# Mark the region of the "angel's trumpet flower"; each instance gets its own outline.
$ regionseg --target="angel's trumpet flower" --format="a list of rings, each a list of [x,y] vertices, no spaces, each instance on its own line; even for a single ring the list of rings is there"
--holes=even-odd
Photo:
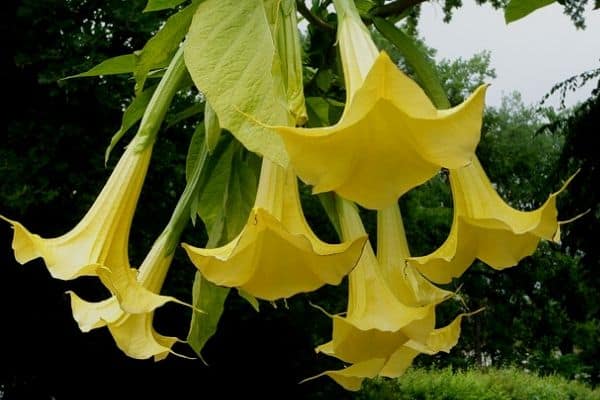
[[[74,318],[83,332],[87,332],[93,329],[107,326],[117,345],[124,353],[133,358],[140,359],[154,357],[156,361],[163,359],[172,351],[171,348],[178,338],[163,336],[157,333],[152,326],[154,310],[174,298],[158,295],[161,289],[173,255],[166,254],[167,236],[163,235],[156,242],[142,264],[136,277],[135,270],[128,268],[109,269],[105,267],[100,267],[99,273],[103,281],[110,282],[107,286],[115,294],[106,300],[98,302],[88,302],[81,299],[74,292],[69,292],[71,299],[71,305]]]
[[[464,315],[459,316],[448,326],[435,330],[435,305],[450,297],[451,293],[436,287],[427,281],[413,268],[404,264],[409,255],[399,210],[395,205],[378,213],[378,255],[376,259],[370,246],[366,246],[358,266],[350,275],[350,290],[347,316],[333,316],[333,337],[331,341],[318,347],[317,351],[336,357],[353,365],[341,370],[326,371],[318,376],[327,375],[349,390],[358,390],[364,378],[371,378],[377,376],[396,377],[401,376],[419,353],[435,354],[440,351],[448,351],[456,344],[460,331],[460,321]],[[346,201],[339,201],[343,234],[346,239],[363,230],[358,215]]]
[[[351,0],[335,0],[338,17],[338,38],[346,84],[346,106],[340,121],[329,127],[307,129],[284,126],[272,127],[282,138],[295,171],[302,180],[312,185],[315,193],[333,191],[368,208],[381,209],[395,203],[401,195],[431,178],[441,167],[458,168],[469,163],[480,137],[485,90],[485,86],[480,87],[462,104],[449,110],[437,110],[422,89],[413,81],[399,70],[384,52],[379,53]]]
[[[153,95],[141,121],[137,134],[127,148],[95,202],[80,222],[69,232],[59,237],[47,239],[31,233],[21,224],[1,216],[0,217],[13,225],[14,233],[12,245],[17,261],[22,264],[39,257],[43,259],[50,273],[54,278],[68,280],[87,275],[95,275],[99,265],[129,265],[127,248],[129,233],[138,198],[147,172],[156,135],[170,103],[186,73],[182,51],[177,51]]]
[[[138,270],[129,268],[129,264],[113,264],[109,266],[99,266],[97,272],[103,282],[114,296],[99,302],[88,302],[81,299],[75,294],[70,292],[73,315],[81,330],[85,332],[103,326],[107,326],[118,347],[130,357],[143,359],[153,356],[157,361],[174,352],[170,349],[178,339],[160,335],[153,329],[152,322],[155,309],[170,301],[186,304],[172,297],[159,294],[170,266],[181,234],[189,219],[191,205],[197,192],[205,157],[205,152],[198,157],[189,181],[177,204],[169,222],[162,233],[155,242]]]
[[[530,211],[519,211],[510,206],[497,194],[476,157],[472,164],[450,172],[450,180],[454,204],[453,222],[449,236],[441,246],[429,255],[411,258],[409,262],[419,269],[427,278],[438,283],[447,283],[463,274],[476,258],[499,270],[514,266],[523,258],[532,254],[541,239],[558,241],[559,223],[557,219],[556,197],[563,191],[569,181],[557,192],[550,195],[546,202],[538,209]]]
[[[13,247],[17,261],[22,264],[41,256],[53,278],[68,280],[87,275],[96,275],[97,265],[128,265],[128,240],[132,219],[152,153],[152,144],[139,151],[135,150],[140,139],[136,136],[127,148],[100,194],[90,209],[80,222],[69,232],[59,237],[47,239],[31,233],[20,223],[0,216],[3,219],[12,224],[14,230]]]
[[[342,278],[356,265],[366,240],[365,235],[340,244],[327,244],[318,239],[307,224],[303,214],[298,193],[296,176],[290,168],[285,169],[264,158],[262,167],[256,200],[245,227],[235,239],[222,247],[205,249],[183,244],[190,258],[206,279],[218,285],[232,287],[237,287],[258,298],[272,300],[290,297],[297,293],[312,291],[326,284],[339,284]]]

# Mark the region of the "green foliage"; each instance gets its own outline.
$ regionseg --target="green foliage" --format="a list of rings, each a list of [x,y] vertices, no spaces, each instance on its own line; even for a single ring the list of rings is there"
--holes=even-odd
[[[482,51],[467,59],[461,57],[454,60],[450,60],[444,59],[437,64],[437,73],[439,78],[452,105],[456,105],[462,102],[479,86],[496,77],[495,71],[491,66],[491,51]]]
[[[512,0],[505,6],[505,19],[507,23],[513,22],[520,19],[541,8],[551,4],[557,0]]]
[[[449,108],[450,104],[445,94],[435,70],[435,66],[433,62],[425,56],[421,56],[421,49],[416,41],[410,36],[406,34],[399,28],[384,19],[379,18],[375,18],[374,23],[378,30],[391,42],[392,42],[401,53],[405,60],[417,73],[418,79],[425,81],[420,83],[433,102],[439,108]]]
[[[264,124],[278,125],[287,124],[287,108],[281,73],[275,51],[274,43],[269,24],[268,15],[272,14],[272,10],[266,10],[262,1],[250,0],[242,2],[231,0],[223,1],[207,0],[200,4],[185,43],[185,58],[188,69],[197,86],[205,95],[219,117],[220,126],[234,133],[239,141],[251,151],[263,151],[272,160],[283,164],[288,163],[282,140],[254,120],[259,120]],[[236,53],[236,62],[226,62],[225,54]],[[262,79],[256,80],[256,75]]]
[[[477,0],[477,4],[488,4],[497,9],[501,8],[505,8],[505,13],[507,22],[513,21],[530,13],[541,7],[552,3],[557,0]],[[585,28],[585,21],[583,13],[589,0],[559,0],[558,2],[563,8],[563,12],[570,17],[574,25],[580,29]],[[461,0],[445,0],[442,6],[445,14],[445,21],[450,21],[454,10],[459,8],[463,5]]]
[[[218,286],[204,279],[198,271],[195,276],[192,292],[194,306],[200,310],[204,311],[204,313],[193,313],[187,340],[192,349],[201,357],[201,351],[208,340],[216,333],[218,325],[224,309],[226,299],[231,289]]]
[[[493,369],[485,371],[472,370],[461,372],[454,372],[448,368],[441,370],[410,369],[403,377],[396,380],[377,379],[366,383],[356,398],[360,400],[376,399],[381,400],[533,400],[537,399],[552,400],[596,400],[600,399],[600,391],[592,389],[578,382],[569,381],[557,376],[540,376],[526,371],[515,369],[497,370]]]

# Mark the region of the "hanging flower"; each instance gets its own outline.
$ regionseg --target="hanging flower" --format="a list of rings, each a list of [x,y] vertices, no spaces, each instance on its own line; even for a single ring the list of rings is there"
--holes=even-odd
[[[557,192],[550,195],[546,202],[538,209],[531,211],[520,211],[509,206],[496,192],[476,157],[472,164],[450,172],[450,181],[454,204],[453,222],[449,236],[441,246],[429,255],[411,258],[409,262],[429,279],[438,283],[447,283],[463,274],[476,258],[498,270],[514,266],[522,259],[535,251],[540,240],[559,241],[559,223],[557,219],[556,197],[562,192],[570,180]]]
[[[377,376],[396,377],[402,375],[419,353],[434,354],[440,351],[449,351],[457,342],[460,332],[460,323],[464,315],[459,315],[450,325],[435,329],[435,305],[450,297],[451,293],[432,285],[410,266],[405,266],[409,252],[398,207],[394,205],[378,213],[378,253],[376,258],[370,245],[366,246],[358,266],[350,273],[348,309],[346,316],[333,316],[333,333],[331,341],[317,347],[317,351],[333,356],[353,365],[341,370],[326,371],[310,379],[325,375],[329,376],[348,390],[358,390],[363,379]],[[341,200],[338,204],[342,217],[342,232],[345,239],[361,233],[364,229],[357,213],[349,203]]]
[[[251,212],[246,225],[238,236],[228,244],[217,248],[205,249],[182,244],[190,258],[206,279],[218,285],[230,287],[237,287],[258,298],[272,300],[289,297],[301,292],[312,291],[326,284],[339,284],[341,280],[356,264],[366,240],[365,236],[340,244],[328,244],[321,241],[315,236],[305,220],[299,198],[296,177],[290,168],[284,169],[264,158],[255,205]]]
[[[80,222],[69,232],[59,237],[47,239],[31,233],[20,223],[1,216],[0,217],[13,225],[14,233],[12,245],[17,261],[22,264],[39,257],[43,259],[51,275],[56,279],[68,280],[87,275],[95,275],[98,265],[128,265],[128,238],[133,216],[152,153],[152,143],[140,147],[141,141],[147,142],[147,139],[136,136],[127,148],[95,202]]]
[[[294,169],[301,179],[312,185],[315,193],[333,191],[368,208],[381,209],[393,204],[402,194],[432,178],[441,167],[458,168],[470,162],[480,136],[485,90],[485,86],[480,87],[463,103],[449,110],[437,110],[422,89],[413,81],[399,70],[384,52],[379,53],[351,1],[337,0],[335,4],[338,12],[338,37],[346,84],[346,107],[339,122],[329,127],[305,129],[286,126],[272,127],[282,138]]]
[[[74,318],[77,322],[82,332],[86,332],[100,327],[107,326],[117,345],[125,354],[132,358],[143,359],[154,357],[155,361],[160,361],[172,352],[171,348],[178,339],[174,337],[168,337],[158,334],[152,326],[153,312],[137,314],[131,314],[122,310],[116,297],[112,297],[106,300],[98,302],[88,302],[81,299],[74,292],[69,292],[71,299],[71,305]]]
[[[156,361],[163,359],[171,352],[172,345],[176,342],[178,338],[162,336],[153,329],[152,323],[154,310],[169,301],[182,302],[172,297],[159,295],[174,254],[168,247],[173,237],[168,234],[163,233],[154,244],[138,271],[123,264],[114,264],[110,267],[98,267],[98,275],[114,295],[106,300],[98,302],[88,302],[81,299],[75,293],[70,292],[72,310],[74,318],[83,332],[87,332],[92,329],[107,326],[117,345],[124,353],[133,358],[140,359],[154,357]]]

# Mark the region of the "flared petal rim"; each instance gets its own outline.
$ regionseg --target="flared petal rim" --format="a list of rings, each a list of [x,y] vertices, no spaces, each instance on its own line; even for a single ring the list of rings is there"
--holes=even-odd
[[[274,300],[290,297],[298,293],[312,291],[326,284],[337,285],[356,265],[366,241],[366,236],[353,241],[336,244],[329,244],[318,241],[310,231],[303,234],[291,234],[282,223],[262,208],[254,208],[245,227],[236,239],[224,246],[213,249],[204,249],[191,246],[187,244],[182,245],[190,258],[206,279],[218,285],[240,288],[255,297],[267,300]]]
[[[370,209],[382,209],[394,203],[401,195],[430,179],[441,167],[455,168],[468,164],[472,159],[476,145],[479,141],[485,92],[485,86],[480,87],[462,104],[450,110],[437,111],[428,101],[418,99],[425,96],[407,97],[405,93],[422,92],[420,88],[398,69],[383,51],[377,59],[362,86],[355,94],[339,122],[331,127],[309,129],[280,126],[273,128],[283,139],[296,173],[307,183],[312,185],[315,193],[333,191]]]

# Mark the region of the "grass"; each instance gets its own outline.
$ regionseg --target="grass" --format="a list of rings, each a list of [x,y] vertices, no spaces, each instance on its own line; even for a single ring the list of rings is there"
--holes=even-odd
[[[357,395],[357,399],[364,400],[376,399],[381,400],[600,400],[600,389],[593,390],[584,384],[576,381],[570,381],[558,376],[539,376],[535,374],[512,368],[513,369],[499,369],[458,371],[454,372],[450,369],[437,370],[411,369],[403,376],[397,379],[374,379],[365,383],[361,391]]]

